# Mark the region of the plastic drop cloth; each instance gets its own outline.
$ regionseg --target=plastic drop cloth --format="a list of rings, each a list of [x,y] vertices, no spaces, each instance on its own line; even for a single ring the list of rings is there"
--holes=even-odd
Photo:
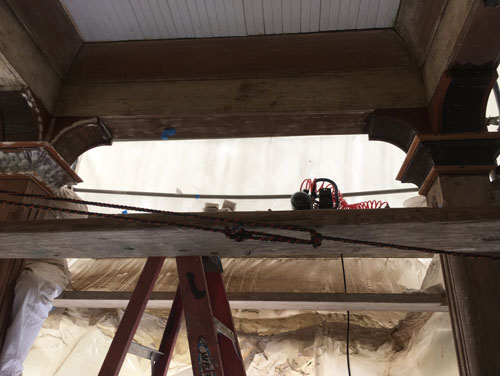
[[[345,312],[237,310],[233,312],[236,327],[248,375],[310,375],[323,376],[335,374],[346,374]],[[361,376],[387,376],[398,375],[420,376],[437,374],[447,376],[458,375],[448,313],[430,314],[387,312],[356,312],[351,314],[351,365],[353,374]],[[56,310],[49,318],[36,341],[25,364],[25,375],[73,376],[76,368],[82,376],[97,374],[122,313],[118,310]],[[340,266],[337,260],[277,259],[226,259],[224,276],[228,291],[343,291]],[[346,259],[349,292],[403,292],[408,289],[431,288],[441,283],[440,269],[436,259],[431,263],[426,274],[427,263],[414,259],[390,259],[386,260]],[[145,260],[120,260],[78,260],[71,265],[75,289],[131,291]],[[135,338],[138,343],[158,348],[168,312],[147,311]],[[169,375],[192,375],[185,331],[182,327]],[[120,375],[150,375],[150,365],[147,360],[128,355]],[[163,270],[158,288],[164,291],[173,291],[177,283],[173,260],[169,260]]]
[[[241,259],[223,259],[224,279],[227,291],[242,292],[344,292],[341,263],[339,259]],[[409,289],[419,289],[427,269],[427,261],[418,259],[358,259],[346,258],[345,263],[348,293],[401,293]],[[75,290],[110,291],[133,291],[146,259],[78,259],[71,263],[72,285]],[[177,272],[174,259],[167,259],[155,287],[155,291],[175,291],[177,284]]]
[[[91,313],[83,312],[56,313],[51,316],[42,331],[25,363],[25,376],[74,376],[76,369],[79,376],[93,376],[97,374],[111,340],[120,315],[115,312],[100,311]],[[248,375],[313,375],[317,376],[346,375],[345,342],[333,336],[328,327],[318,325],[309,332],[299,331],[285,332],[275,335],[262,335],[239,333],[239,340]],[[359,376],[427,376],[431,375],[450,376],[458,376],[455,354],[448,313],[436,313],[414,335],[408,347],[402,351],[396,353],[390,343],[385,343],[375,348],[357,341],[351,347],[351,366],[353,374]],[[165,320],[146,313],[135,338],[136,341],[149,346],[158,346],[161,336],[160,327],[165,325]],[[168,375],[192,375],[185,329],[182,327]],[[150,375],[150,362],[128,354],[120,375]],[[339,337],[345,334],[345,327],[337,329]]]

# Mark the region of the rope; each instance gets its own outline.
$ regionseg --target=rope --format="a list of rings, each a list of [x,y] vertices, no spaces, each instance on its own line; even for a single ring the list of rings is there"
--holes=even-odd
[[[282,242],[292,244],[309,244],[315,248],[320,246],[324,240],[345,243],[420,252],[434,254],[458,256],[477,259],[487,259],[500,260],[500,256],[483,254],[470,253],[396,244],[338,237],[323,235],[315,230],[291,225],[281,225],[237,220],[187,213],[182,213],[143,208],[131,206],[119,205],[65,198],[15,192],[1,189],[0,193],[18,197],[40,198],[45,200],[67,202],[95,206],[131,210],[177,216],[192,219],[200,219],[227,224],[224,228],[206,226],[168,221],[162,221],[111,214],[55,207],[41,204],[17,202],[9,200],[0,199],[0,204],[36,209],[64,212],[68,213],[114,219],[123,221],[143,223],[157,226],[166,225],[183,228],[220,233],[231,239],[239,242],[249,239],[270,242]],[[254,227],[262,227],[309,233],[311,239],[305,239],[264,232],[248,230],[243,229],[243,226]],[[228,223],[237,224],[229,228]]]

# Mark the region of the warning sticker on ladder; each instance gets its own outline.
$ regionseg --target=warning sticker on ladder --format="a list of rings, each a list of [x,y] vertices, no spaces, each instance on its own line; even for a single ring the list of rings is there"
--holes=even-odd
[[[200,371],[200,376],[216,376],[215,368],[214,363],[207,344],[206,341],[203,337],[200,337],[198,341],[198,363]]]

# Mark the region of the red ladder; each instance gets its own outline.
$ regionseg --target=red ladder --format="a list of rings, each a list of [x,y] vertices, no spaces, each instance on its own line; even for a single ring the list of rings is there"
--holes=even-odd
[[[148,349],[146,356],[152,360],[152,376],[162,376],[166,375],[178,334],[183,312],[185,317],[193,371],[195,376],[242,376],[246,374],[222,277],[222,268],[219,257],[186,256],[176,258],[179,280],[178,286],[160,346],[159,350]],[[125,357],[131,346],[133,338],[165,259],[164,257],[149,257],[146,263],[116,333],[100,371],[99,376],[118,376]],[[143,353],[144,346],[139,346]]]

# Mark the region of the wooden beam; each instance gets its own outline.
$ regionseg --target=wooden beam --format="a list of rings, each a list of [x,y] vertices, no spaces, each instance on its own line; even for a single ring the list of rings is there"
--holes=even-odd
[[[232,309],[257,309],[290,310],[357,311],[387,311],[410,312],[444,312],[448,311],[445,297],[439,294],[414,293],[406,294],[352,293],[347,294],[339,293],[329,293],[247,292],[227,292],[228,297]],[[106,309],[126,307],[131,296],[130,292],[66,291],[54,301],[54,306],[64,308],[97,308]],[[147,306],[148,309],[170,309],[174,298],[175,292],[153,292]]]
[[[76,55],[82,44],[82,42],[77,32],[59,0],[30,1],[28,0],[7,0],[8,3],[56,72],[57,72],[60,78],[64,79]]]
[[[395,29],[403,39],[407,43],[416,59],[419,66],[423,65],[425,61],[440,21],[448,0],[422,0],[418,1],[410,0],[402,0],[400,6],[397,19],[395,25]]]
[[[352,31],[340,32],[220,38],[116,42],[110,43],[86,43],[80,51],[67,79],[71,83],[118,82],[135,81],[261,77],[303,74],[343,73],[348,72],[415,68],[415,63],[405,44],[393,29]]]
[[[428,101],[431,100],[444,72],[458,65],[463,66],[467,65],[482,66],[488,65],[495,68],[498,63],[500,56],[500,39],[491,37],[500,33],[500,8],[486,7],[483,0],[448,0],[423,69],[423,74]]]
[[[425,106],[425,98],[419,69],[402,70],[360,71],[342,74],[306,75],[282,77],[204,80],[132,82],[121,82],[81,84],[67,84],[63,88],[57,110],[57,116],[105,116],[166,115],[170,116],[185,115],[280,113],[339,112],[380,108],[412,108]]]
[[[323,112],[232,114],[222,115],[218,114],[198,115],[163,116],[109,116],[102,118],[113,134],[113,140],[159,140],[162,132],[168,128],[175,128],[176,134],[168,139],[189,139],[236,138],[253,137],[269,137],[315,135],[362,134],[367,133],[367,125],[372,111],[352,110],[351,111]]]
[[[0,83],[10,85],[14,84],[18,89],[23,86],[29,87],[40,100],[50,113],[53,110],[61,87],[61,79],[42,53],[29,34],[10,8],[6,1],[0,1]]]
[[[118,257],[217,255],[224,257],[338,257],[341,253],[348,257],[429,257],[430,255],[419,252],[328,241],[316,248],[306,244],[294,244],[248,240],[237,242],[218,233],[172,227],[167,225],[152,226],[146,223],[129,222],[105,218],[107,219],[60,220],[5,222],[0,226],[0,258],[13,258],[89,257],[93,258]],[[337,211],[331,210],[262,212],[211,213],[209,217],[229,218],[237,221],[267,223],[315,228],[323,234],[348,238],[475,253],[489,253],[498,254],[500,239],[494,236],[500,224],[500,208],[493,207],[479,208],[434,209],[422,208]],[[218,226],[212,221],[167,215],[141,215],[144,219],[210,226]],[[258,228],[259,231],[265,231],[309,239],[308,233]]]

